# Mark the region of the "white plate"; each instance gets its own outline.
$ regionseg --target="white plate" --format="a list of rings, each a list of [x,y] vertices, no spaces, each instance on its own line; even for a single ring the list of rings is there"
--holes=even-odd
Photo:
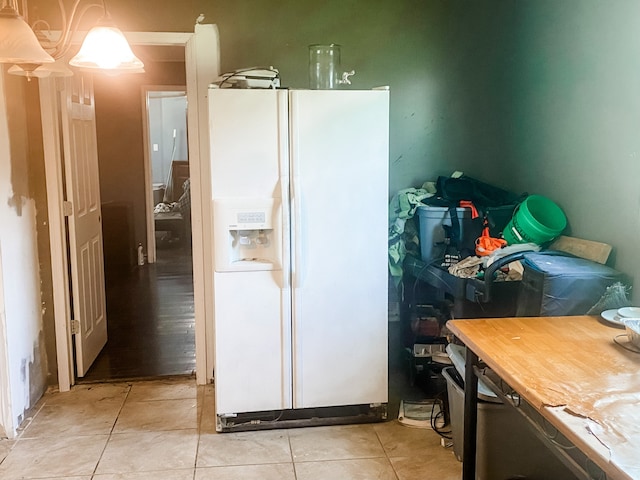
[[[622,323],[621,318],[618,314],[618,309],[612,309],[601,312],[601,318],[613,326],[617,328],[625,328],[625,325]]]
[[[617,313],[619,317],[630,318],[640,318],[640,307],[625,307],[617,310]]]

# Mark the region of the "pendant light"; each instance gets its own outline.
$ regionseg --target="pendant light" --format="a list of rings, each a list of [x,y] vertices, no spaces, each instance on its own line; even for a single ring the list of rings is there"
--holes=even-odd
[[[97,25],[88,32],[78,53],[69,61],[69,65],[84,69],[103,70],[107,72],[122,73],[130,72],[137,73],[143,69],[144,65],[142,61],[135,56],[122,32],[111,21],[105,6],[105,16],[99,20]]]
[[[41,64],[54,62],[54,58],[45,51],[40,44],[34,32],[19,14],[16,8],[13,0],[5,0],[0,11],[0,63],[7,63],[28,65],[26,69],[34,69]]]
[[[32,28],[19,14],[15,0],[2,0],[3,7],[0,11],[0,63],[16,64],[18,68],[9,68],[9,73],[31,77],[41,77],[50,74],[67,76],[68,72],[44,68],[44,64],[50,64],[66,55],[71,45],[72,34],[76,32],[80,20],[89,9],[96,7],[103,9],[104,14],[95,27],[87,34],[77,55],[70,60],[69,64],[78,68],[104,72],[113,75],[124,73],[137,73],[144,72],[144,64],[135,56],[122,32],[115,26],[111,20],[104,0],[100,4],[86,3],[82,6],[84,0],[74,0],[70,15],[67,18],[63,0],[58,0],[62,21],[62,31],[59,39],[53,43],[40,33],[44,30],[48,30],[48,23],[43,20],[36,21]],[[26,1],[24,7],[26,13]]]

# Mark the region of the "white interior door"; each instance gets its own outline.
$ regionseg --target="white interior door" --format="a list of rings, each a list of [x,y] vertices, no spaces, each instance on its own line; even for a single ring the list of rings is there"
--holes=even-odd
[[[63,94],[62,111],[65,175],[67,199],[71,204],[71,213],[68,217],[71,275],[73,302],[73,330],[75,337],[77,376],[83,377],[107,341],[107,322],[106,315],[103,250],[95,112],[92,78],[88,75],[77,74],[66,80]]]

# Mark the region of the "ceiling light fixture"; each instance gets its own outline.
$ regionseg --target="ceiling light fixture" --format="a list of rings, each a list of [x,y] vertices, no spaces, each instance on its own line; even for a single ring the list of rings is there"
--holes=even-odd
[[[43,64],[52,63],[66,55],[69,50],[73,34],[77,31],[79,21],[89,9],[96,7],[102,8],[104,13],[96,25],[87,34],[77,55],[69,61],[70,65],[83,69],[101,71],[112,74],[129,73],[139,73],[144,71],[144,64],[133,53],[124,35],[112,22],[104,0],[100,4],[92,3],[81,6],[82,0],[75,0],[68,19],[63,0],[58,0],[62,23],[62,33],[56,41],[51,41],[45,32],[50,30],[47,22],[39,20],[30,26],[19,14],[15,0],[3,0],[3,7],[0,11],[0,63],[18,64],[19,68],[11,68],[9,73],[30,77],[35,76],[41,77],[50,74],[56,75],[57,69],[49,69]],[[23,7],[26,13],[26,0]]]

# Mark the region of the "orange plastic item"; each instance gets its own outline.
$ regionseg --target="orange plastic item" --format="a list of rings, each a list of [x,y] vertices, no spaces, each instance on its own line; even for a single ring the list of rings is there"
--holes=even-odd
[[[489,255],[494,251],[503,247],[507,245],[507,243],[504,239],[494,238],[490,237],[488,227],[484,227],[481,235],[476,241],[476,246],[475,250],[477,256],[485,256]]]
[[[462,207],[470,208],[471,210],[472,215],[472,219],[478,218],[479,217],[479,213],[473,202],[465,200],[461,200],[459,203],[459,206]]]

